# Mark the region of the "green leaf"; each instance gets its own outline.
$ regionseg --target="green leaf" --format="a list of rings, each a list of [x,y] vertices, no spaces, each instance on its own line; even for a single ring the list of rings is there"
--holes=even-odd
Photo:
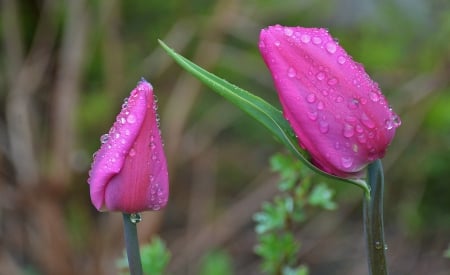
[[[229,275],[233,274],[231,257],[226,252],[220,251],[209,252],[203,259],[202,258],[199,275]]]
[[[303,161],[308,167],[317,173],[328,177],[350,183],[361,187],[368,195],[369,189],[364,180],[343,179],[327,173],[314,166],[309,160],[309,156],[306,151],[302,150],[299,146],[294,133],[288,122],[284,118],[281,111],[262,99],[244,90],[209,72],[177,53],[160,40],[158,40],[160,44],[169,56],[171,56],[181,67],[194,76],[204,84],[245,112],[259,122],[270,131],[275,138],[280,142],[299,159]]]
[[[321,183],[313,187],[313,189],[309,197],[309,204],[313,205],[314,206],[319,206],[327,210],[332,210],[336,209],[336,204],[332,200],[334,194],[334,190],[330,189],[326,184],[322,183]]]

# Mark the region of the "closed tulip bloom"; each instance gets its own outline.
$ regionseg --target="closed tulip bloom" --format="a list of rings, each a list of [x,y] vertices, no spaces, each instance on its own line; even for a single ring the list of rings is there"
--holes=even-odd
[[[122,105],[122,109],[108,133],[101,136],[101,147],[94,155],[94,159],[89,174],[90,194],[92,203],[98,210],[119,211],[131,214],[147,210],[158,210],[166,205],[169,193],[167,164],[159,128],[156,103],[151,84],[142,79]]]
[[[299,144],[310,153],[313,163],[328,173],[347,178],[360,178],[363,170],[370,162],[383,157],[387,148],[394,136],[396,129],[401,123],[399,117],[393,112],[378,86],[368,75],[361,64],[355,62],[325,29],[294,27],[285,27],[277,25],[262,30],[260,34],[259,48],[264,60],[270,71],[276,87],[285,117],[289,122],[298,138]]]

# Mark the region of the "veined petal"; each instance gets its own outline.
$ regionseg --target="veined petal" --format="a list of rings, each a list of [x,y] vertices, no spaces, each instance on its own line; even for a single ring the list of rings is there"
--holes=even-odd
[[[159,203],[160,208],[167,202],[168,184],[167,167],[156,117],[155,105],[152,85],[143,79],[125,100],[121,110],[109,132],[101,137],[102,145],[95,155],[89,175],[88,182],[90,186],[91,201],[97,209],[118,210],[126,212],[131,209],[142,211],[157,208],[148,202],[151,198],[151,192],[147,190],[151,184],[150,171],[158,182],[166,186],[160,188],[166,197],[163,203]],[[151,152],[160,159],[158,164],[142,163],[148,157],[144,155]],[[145,149],[142,144],[151,138],[152,135],[154,140],[153,146],[148,141]],[[141,179],[132,181],[133,177]]]
[[[300,145],[310,153],[316,165],[325,171],[341,177],[356,178],[361,176],[362,170],[368,163],[383,156],[395,133],[395,129],[400,125],[400,120],[388,105],[377,84],[370,79],[362,65],[354,61],[345,51],[329,34],[325,29],[293,27],[283,27],[278,25],[261,30],[259,46],[262,55],[272,75],[283,109],[284,116],[290,123],[298,137]]]

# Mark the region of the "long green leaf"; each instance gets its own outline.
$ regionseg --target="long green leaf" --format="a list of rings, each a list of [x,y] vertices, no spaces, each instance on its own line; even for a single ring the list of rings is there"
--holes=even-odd
[[[294,133],[287,120],[283,116],[281,111],[262,99],[244,90],[209,72],[177,53],[163,42],[159,40],[160,44],[167,53],[170,56],[183,68],[194,76],[204,84],[223,97],[238,107],[259,122],[269,130],[276,139],[280,142],[298,158],[304,162],[309,168],[320,174],[336,180],[341,180],[359,186],[368,194],[369,188],[364,180],[343,179],[330,174],[326,173],[315,166],[310,162],[308,153],[299,147]]]

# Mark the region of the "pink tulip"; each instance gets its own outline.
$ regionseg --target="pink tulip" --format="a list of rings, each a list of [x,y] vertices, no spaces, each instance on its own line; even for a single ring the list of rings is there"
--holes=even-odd
[[[90,192],[92,204],[99,210],[119,211],[127,213],[135,213],[147,210],[158,210],[166,205],[168,198],[168,176],[166,160],[158,124],[158,117],[156,113],[156,105],[151,84],[142,79],[122,105],[122,109],[109,132],[101,137],[101,148],[95,153],[89,176]]]
[[[265,62],[271,72],[282,106],[284,115],[291,125],[298,138],[300,145],[310,153],[313,162],[324,171],[344,178],[357,178],[362,176],[363,167],[376,159],[382,158],[395,133],[396,128],[401,124],[399,117],[393,112],[378,86],[367,74],[362,65],[354,61],[325,29],[294,27],[285,27],[277,25],[261,30],[259,48]]]

